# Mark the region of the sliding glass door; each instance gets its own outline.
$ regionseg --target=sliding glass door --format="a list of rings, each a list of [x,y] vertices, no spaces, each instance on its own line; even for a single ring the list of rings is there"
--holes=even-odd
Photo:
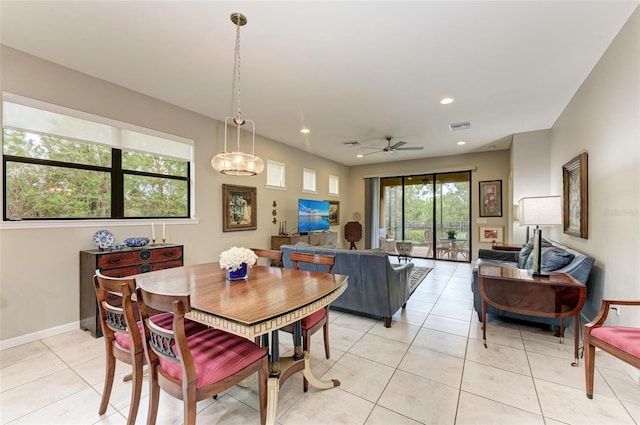
[[[461,172],[381,178],[380,183],[379,247],[391,254],[397,254],[394,243],[399,240],[411,241],[413,246],[412,256],[414,257],[460,261],[470,261],[470,237],[469,233],[471,208],[470,197],[470,171]]]

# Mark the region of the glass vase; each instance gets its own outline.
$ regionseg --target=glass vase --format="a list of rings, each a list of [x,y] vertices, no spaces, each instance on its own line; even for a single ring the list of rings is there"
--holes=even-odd
[[[236,280],[246,280],[248,276],[248,268],[246,263],[242,263],[240,267],[237,270],[233,271],[231,269],[227,269],[226,272],[226,279],[231,281]]]

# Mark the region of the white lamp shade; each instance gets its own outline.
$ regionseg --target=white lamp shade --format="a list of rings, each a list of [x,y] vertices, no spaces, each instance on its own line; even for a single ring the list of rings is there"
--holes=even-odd
[[[546,196],[544,197],[525,197],[520,199],[519,204],[519,224],[522,226],[541,226],[558,225],[562,224],[562,204],[560,196]]]

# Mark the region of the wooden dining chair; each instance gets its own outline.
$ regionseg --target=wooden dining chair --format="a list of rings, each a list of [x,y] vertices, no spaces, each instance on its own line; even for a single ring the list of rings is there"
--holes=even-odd
[[[185,314],[191,311],[190,295],[162,294],[138,288],[136,293],[138,299],[142,301],[140,310],[143,324],[143,336],[149,371],[150,391],[149,398],[148,425],[156,424],[160,389],[177,398],[183,400],[184,425],[194,425],[196,421],[196,402],[214,396],[239,383],[254,373],[258,371],[260,416],[262,425],[266,424],[268,364],[267,351],[247,339],[216,329],[209,328],[192,334],[185,333]],[[172,327],[162,325],[151,320],[147,314],[148,307],[156,310],[173,313]]]
[[[283,255],[282,251],[276,250],[257,248],[250,248],[259,258],[264,258],[270,260],[268,265],[273,266],[281,267],[282,263],[282,255]]]
[[[132,299],[131,295],[135,292],[136,284],[135,279],[129,278],[117,278],[105,276],[96,270],[94,277],[94,283],[97,300],[99,321],[103,331],[106,353],[105,380],[99,412],[101,416],[107,409],[113,385],[116,363],[116,359],[132,366],[131,380],[132,388],[127,424],[135,424],[141,394],[143,370],[145,359],[141,333],[142,325],[135,317],[139,317],[138,306]],[[161,313],[151,317],[152,322],[165,326],[171,326],[173,315],[169,313]],[[191,332],[206,328],[206,326],[189,321],[186,325],[186,331]]]
[[[629,301],[615,300],[602,300],[601,308],[595,319],[591,322],[584,325],[584,339],[586,394],[589,399],[593,399],[593,391],[595,367],[595,349],[596,347],[625,362],[636,368],[640,368],[640,327],[604,326],[611,306],[620,306],[624,305],[633,306],[640,306],[640,300]]]
[[[301,320],[303,347],[304,351],[310,352],[311,342],[311,336],[321,328],[323,329],[325,354],[326,358],[330,359],[329,332],[329,304],[323,308],[305,317]],[[305,263],[328,266],[326,272],[330,273],[335,263],[335,256],[330,255],[292,252],[289,259],[293,262],[295,270],[299,270],[299,263]],[[293,334],[293,325],[287,325],[280,330]],[[308,388],[308,382],[305,377],[303,380],[303,388],[306,392]]]

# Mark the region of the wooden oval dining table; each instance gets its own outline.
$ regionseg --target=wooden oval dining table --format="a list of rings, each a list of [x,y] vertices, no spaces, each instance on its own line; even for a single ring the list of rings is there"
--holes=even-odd
[[[349,276],[345,275],[255,265],[249,269],[247,280],[227,280],[225,270],[216,262],[211,262],[143,273],[133,276],[139,286],[149,291],[171,294],[189,294],[192,310],[187,316],[192,320],[251,339],[271,334],[270,355],[270,375],[267,387],[267,424],[275,423],[279,388],[286,379],[296,372],[301,371],[310,384],[323,390],[341,385],[338,380],[321,381],[311,373],[309,353],[302,351],[300,320],[328,305],[346,290]],[[278,329],[294,323],[294,352],[291,357],[279,358]]]

